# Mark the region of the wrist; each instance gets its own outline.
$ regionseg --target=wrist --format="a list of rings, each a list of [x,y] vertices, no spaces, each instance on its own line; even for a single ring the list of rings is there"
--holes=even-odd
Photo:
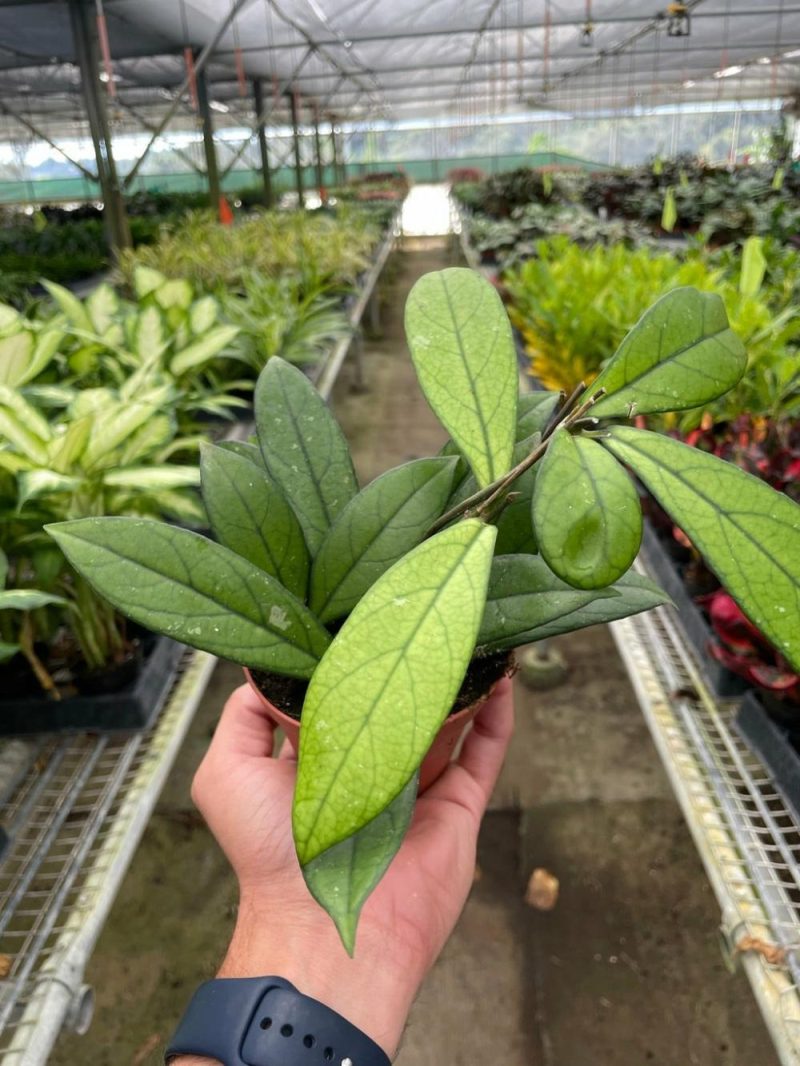
[[[366,936],[354,960],[347,955],[332,924],[328,919],[321,920],[308,908],[299,919],[294,907],[292,921],[282,921],[281,907],[263,905],[264,901],[242,896],[236,926],[227,954],[218,972],[219,978],[278,976],[285,978],[301,992],[334,1010],[372,1039],[392,1058],[397,1050],[408,1015],[423,975],[416,975],[414,966],[399,964],[387,956],[385,939],[372,950]]]

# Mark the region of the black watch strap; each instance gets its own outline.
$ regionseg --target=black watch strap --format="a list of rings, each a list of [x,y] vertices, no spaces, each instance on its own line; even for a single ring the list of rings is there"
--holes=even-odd
[[[205,1056],[216,1059],[226,1066],[389,1066],[391,1060],[378,1045],[336,1012],[315,1000],[301,994],[293,985],[279,977],[241,979],[216,979],[201,985],[190,1003],[165,1055],[166,1063],[180,1055]]]

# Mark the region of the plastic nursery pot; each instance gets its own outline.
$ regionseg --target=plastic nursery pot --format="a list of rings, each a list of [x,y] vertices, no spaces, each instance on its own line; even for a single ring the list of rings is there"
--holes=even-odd
[[[437,780],[448,766],[461,739],[484,703],[489,699],[500,679],[509,673],[510,666],[491,686],[487,692],[468,707],[448,717],[445,721],[421,765],[419,791],[423,792]],[[258,695],[267,714],[277,726],[281,728],[296,752],[298,747],[301,722],[277,708],[267,697],[258,685],[248,669],[244,668],[245,677],[252,688]]]

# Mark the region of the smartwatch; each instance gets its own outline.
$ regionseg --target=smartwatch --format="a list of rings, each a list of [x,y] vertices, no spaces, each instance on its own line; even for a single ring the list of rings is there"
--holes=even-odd
[[[279,977],[218,979],[205,982],[195,993],[165,1054],[166,1064],[181,1055],[192,1055],[216,1059],[225,1066],[382,1066],[390,1066],[390,1059],[378,1045],[336,1012],[319,1002],[302,994],[289,982]]]

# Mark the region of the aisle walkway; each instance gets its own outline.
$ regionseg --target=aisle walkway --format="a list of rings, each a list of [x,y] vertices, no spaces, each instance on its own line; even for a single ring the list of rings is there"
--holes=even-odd
[[[511,755],[481,837],[478,878],[457,932],[419,997],[398,1062],[400,1066],[703,1066],[774,1066],[775,1059],[745,980],[725,973],[716,939],[719,914],[608,633],[601,628],[563,638],[556,643],[573,667],[566,685],[536,696],[517,686],[518,729]],[[88,980],[97,988],[98,1017],[86,1038],[64,1038],[51,1060],[52,1066],[158,1066],[160,1048],[195,985],[214,971],[231,929],[236,895],[230,870],[188,801],[191,776],[208,742],[223,699],[241,677],[236,667],[219,667],[90,966]],[[361,478],[370,479],[390,465],[437,450],[445,437],[418,390],[401,331],[405,296],[418,275],[450,263],[447,242],[427,239],[392,258],[382,338],[366,344],[364,356],[366,392],[351,393],[352,366],[348,364],[333,401],[350,440]],[[526,880],[537,865],[551,870],[561,881],[561,897],[553,912],[537,913],[523,903]]]

